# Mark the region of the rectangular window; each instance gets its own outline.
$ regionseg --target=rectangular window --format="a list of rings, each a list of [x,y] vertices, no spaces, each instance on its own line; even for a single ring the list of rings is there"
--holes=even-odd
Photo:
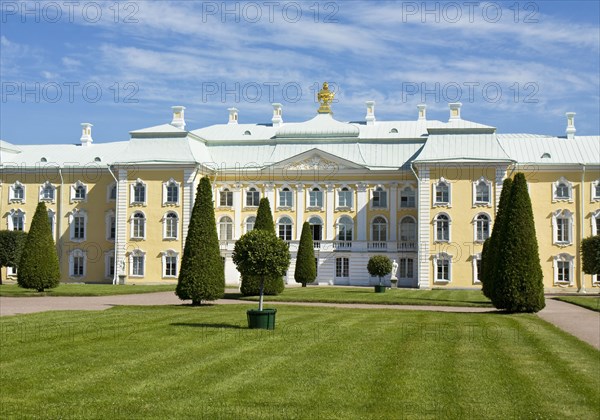
[[[338,203],[339,207],[346,207],[351,208],[352,206],[352,191],[350,191],[346,189],[343,190],[338,192]]]
[[[23,187],[18,186],[13,188],[13,198],[16,200],[23,200],[24,198],[24,191]]]
[[[413,278],[414,272],[413,273],[414,267],[414,260],[411,258],[402,258],[400,259],[399,270],[399,278]]]
[[[251,207],[256,207],[259,205],[260,199],[260,192],[255,190],[256,189],[252,188],[246,192],[246,206]]]
[[[336,277],[339,278],[349,278],[349,258],[345,257],[338,257],[340,258],[336,258]]]
[[[286,188],[279,192],[279,207],[292,207],[293,203],[293,197],[292,193],[293,192]]]
[[[558,261],[557,264],[558,273],[557,274],[557,281],[560,282],[570,282],[570,262],[568,261]]]
[[[144,274],[144,256],[133,256],[132,261],[132,275],[137,276],[143,276]]]
[[[114,240],[116,236],[116,217],[114,216],[110,216],[109,219],[109,238],[107,239],[112,239]]]
[[[219,206],[224,207],[232,207],[233,205],[233,192],[232,192],[228,190],[224,190],[220,192]]]
[[[114,277],[115,271],[115,262],[114,255],[108,255],[106,259],[106,265],[107,263],[106,270],[106,277],[109,278]]]
[[[286,241],[291,241],[292,239],[292,225],[284,225],[280,224],[279,227],[279,238]]]
[[[73,256],[73,266],[72,268],[73,276],[83,276],[84,272],[84,257],[82,256]]]
[[[570,236],[569,219],[565,218],[557,218],[556,222],[557,226],[557,242],[562,243],[570,243]]]
[[[447,184],[442,183],[438,185],[437,184],[435,191],[435,203],[440,204],[445,204],[449,203],[449,188]]]
[[[477,275],[476,279],[477,281],[481,281],[482,265],[482,261],[479,257],[477,260],[476,258],[476,265]]]
[[[48,216],[48,221],[50,226],[50,230],[53,237],[54,235],[54,217],[52,213],[49,213]]]
[[[401,196],[400,203],[400,207],[403,208],[414,208],[415,206],[415,197],[414,192],[409,193],[407,192],[403,192]]]
[[[54,198],[54,190],[52,187],[48,186],[43,189],[43,199],[48,200],[53,200]]]
[[[309,192],[309,207],[322,207],[323,205],[323,192],[318,190],[314,190]]]
[[[116,200],[117,196],[117,186],[115,185],[113,185],[110,190],[109,199],[110,200]]]
[[[166,199],[167,203],[169,203],[173,204],[178,202],[178,185],[172,183],[167,186],[167,195]]]
[[[145,186],[140,184],[136,184],[134,188],[134,202],[138,203],[142,203],[145,202]]]
[[[450,280],[449,273],[449,260],[447,259],[438,259],[437,262],[437,275],[436,280],[448,281]]]
[[[84,239],[85,235],[85,217],[83,216],[75,216],[73,219],[73,239]]]
[[[174,277],[177,276],[177,257],[175,256],[166,256],[165,259],[165,276],[170,276]]]
[[[378,190],[373,191],[373,205],[372,203],[373,208],[386,208],[387,206],[387,192],[380,189],[376,189]]]

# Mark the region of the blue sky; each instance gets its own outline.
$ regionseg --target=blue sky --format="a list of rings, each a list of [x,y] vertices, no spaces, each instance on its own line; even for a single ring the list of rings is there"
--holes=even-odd
[[[480,2],[445,2],[315,1],[305,2],[169,2],[163,1],[91,2],[1,2],[0,43],[0,77],[3,89],[0,107],[0,139],[16,144],[49,143],[79,143],[81,122],[93,122],[95,142],[126,140],[130,130],[171,122],[171,105],[185,105],[188,130],[227,121],[229,107],[238,107],[240,123],[270,122],[273,102],[283,103],[283,121],[304,121],[316,113],[315,87],[328,80],[337,91],[333,117],[343,121],[364,120],[366,100],[375,100],[378,120],[416,119],[416,105],[422,101],[428,104],[428,119],[448,119],[448,102],[461,100],[463,118],[498,127],[499,132],[524,132],[564,135],[566,111],[576,111],[577,135],[597,135],[600,131],[600,14],[598,1]]]

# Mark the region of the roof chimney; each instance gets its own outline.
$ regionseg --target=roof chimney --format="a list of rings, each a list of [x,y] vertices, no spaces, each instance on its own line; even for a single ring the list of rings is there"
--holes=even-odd
[[[93,141],[91,133],[91,127],[94,126],[90,123],[81,123],[82,129],[82,135],[80,139],[82,147],[83,146],[90,146]]]
[[[283,122],[282,115],[282,105],[279,103],[274,103],[272,104],[273,108],[273,114],[272,121],[273,127],[277,127],[281,126]]]
[[[374,125],[375,121],[376,121],[374,108],[375,106],[375,101],[366,101],[367,111],[366,117],[365,117],[367,126],[368,125]]]
[[[238,109],[236,108],[228,108],[229,114],[229,120],[228,124],[238,124]]]
[[[456,120],[460,120],[461,118],[460,111],[462,104],[463,103],[457,102],[455,103],[449,103],[450,112],[450,116],[449,121]]]
[[[171,124],[173,126],[177,128],[184,129],[185,129],[185,125],[184,114],[185,107],[183,106],[172,106],[173,114],[173,118]]]
[[[417,105],[418,111],[418,120],[426,120],[426,108],[427,108],[426,104],[419,104]]]
[[[566,113],[567,121],[567,127],[566,129],[567,139],[574,139],[576,131],[576,130],[574,122],[574,116],[577,114],[574,112],[568,112]]]

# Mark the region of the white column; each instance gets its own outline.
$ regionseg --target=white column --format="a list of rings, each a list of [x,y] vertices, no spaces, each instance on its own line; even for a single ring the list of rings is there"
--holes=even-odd
[[[296,208],[296,240],[300,240],[301,233],[304,220],[304,189],[304,185],[299,183],[300,184],[296,184],[296,204],[295,202]]]
[[[326,226],[326,233],[325,240],[334,240],[335,231],[334,230],[334,222],[335,224],[334,215],[334,193],[335,189],[333,184],[326,184],[326,218],[325,222]]]
[[[118,174],[117,199],[116,206],[116,224],[117,224],[115,245],[116,251],[117,275],[126,274],[126,267],[127,231],[128,224],[127,215],[127,206],[128,184],[127,180],[128,176],[128,171],[125,169],[119,169]]]
[[[194,180],[196,172],[194,168],[189,168],[184,170],[183,200],[182,205],[182,239],[181,244],[183,249],[187,235],[190,220],[195,200],[196,186]]]
[[[356,202],[357,218],[357,241],[366,241],[367,237],[367,207],[368,203],[367,190],[367,184],[361,182],[357,184],[357,198]]]
[[[430,289],[430,269],[431,265],[430,256],[430,235],[431,223],[430,218],[431,196],[430,171],[428,167],[419,168],[419,180],[417,193],[418,207],[418,287],[422,289]]]
[[[390,198],[389,202],[390,216],[390,231],[389,240],[393,242],[397,240],[397,198],[398,184],[393,182],[390,186]]]
[[[503,182],[506,177],[506,167],[496,167],[495,192],[495,200],[494,213],[497,213],[501,194],[503,186]]]
[[[269,182],[264,184],[265,192],[265,196],[269,201],[271,211],[274,215],[275,205],[275,185],[273,182]]]
[[[241,226],[242,222],[241,218],[242,206],[242,197],[243,191],[241,183],[236,183],[233,187],[233,207],[234,211],[233,232],[233,239],[236,240],[240,238],[241,234]]]

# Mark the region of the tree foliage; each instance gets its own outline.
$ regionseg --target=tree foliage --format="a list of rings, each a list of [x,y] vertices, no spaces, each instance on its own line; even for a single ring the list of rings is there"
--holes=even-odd
[[[600,275],[600,235],[597,235],[583,239],[581,245],[582,267],[584,273],[592,275]]]
[[[482,290],[485,296],[491,300],[494,292],[494,280],[497,276],[497,260],[499,249],[501,246],[500,239],[506,219],[507,209],[509,205],[513,180],[507,177],[504,181],[495,220],[490,238],[487,241],[487,248],[485,244],[482,253],[482,271],[481,276],[482,286]]]
[[[309,222],[304,222],[302,229],[299,246],[297,253],[296,264],[294,276],[296,282],[302,284],[302,287],[306,287],[306,283],[312,283],[316,278],[317,274],[315,261],[313,240]]]
[[[37,206],[22,252],[20,260],[18,264],[17,281],[20,287],[36,290],[40,292],[44,291],[45,289],[57,287],[60,281],[60,272],[58,256],[48,220],[48,215],[45,203],[41,201]]]
[[[371,257],[368,262],[367,269],[370,275],[379,277],[379,284],[382,285],[382,278],[388,274],[392,272],[392,263],[388,256],[381,255],[377,255]]]
[[[514,178],[508,205],[497,247],[492,251],[497,254],[495,265],[495,271],[493,291],[491,299],[495,307],[510,312],[537,312],[545,307],[543,277],[540,261],[532,208],[525,177],[523,173],[517,173]]]
[[[27,237],[27,233],[22,231],[8,230],[0,230],[0,267],[18,267],[23,248]],[[2,280],[0,276],[0,284],[2,284]]]
[[[236,265],[239,272],[245,277],[256,278],[260,278],[259,289],[259,310],[262,310],[262,302],[264,291],[265,279],[269,278],[282,277],[288,269],[291,257],[289,251],[288,244],[271,232],[259,229],[255,229],[243,235],[240,239],[236,241],[232,257],[233,261]]]
[[[208,177],[203,177],[199,183],[186,239],[176,291],[176,295],[183,300],[192,300],[192,305],[199,305],[204,301],[216,300],[223,296],[225,280],[223,263],[221,258],[214,211],[211,185]]]
[[[276,235],[274,222],[268,198],[262,198],[260,201],[254,226],[254,230],[262,230]],[[257,276],[247,275],[241,274],[241,281],[240,292],[245,296],[253,296],[260,295],[261,278]],[[264,278],[263,291],[264,295],[277,295],[283,291],[285,287],[282,276],[274,275]]]

